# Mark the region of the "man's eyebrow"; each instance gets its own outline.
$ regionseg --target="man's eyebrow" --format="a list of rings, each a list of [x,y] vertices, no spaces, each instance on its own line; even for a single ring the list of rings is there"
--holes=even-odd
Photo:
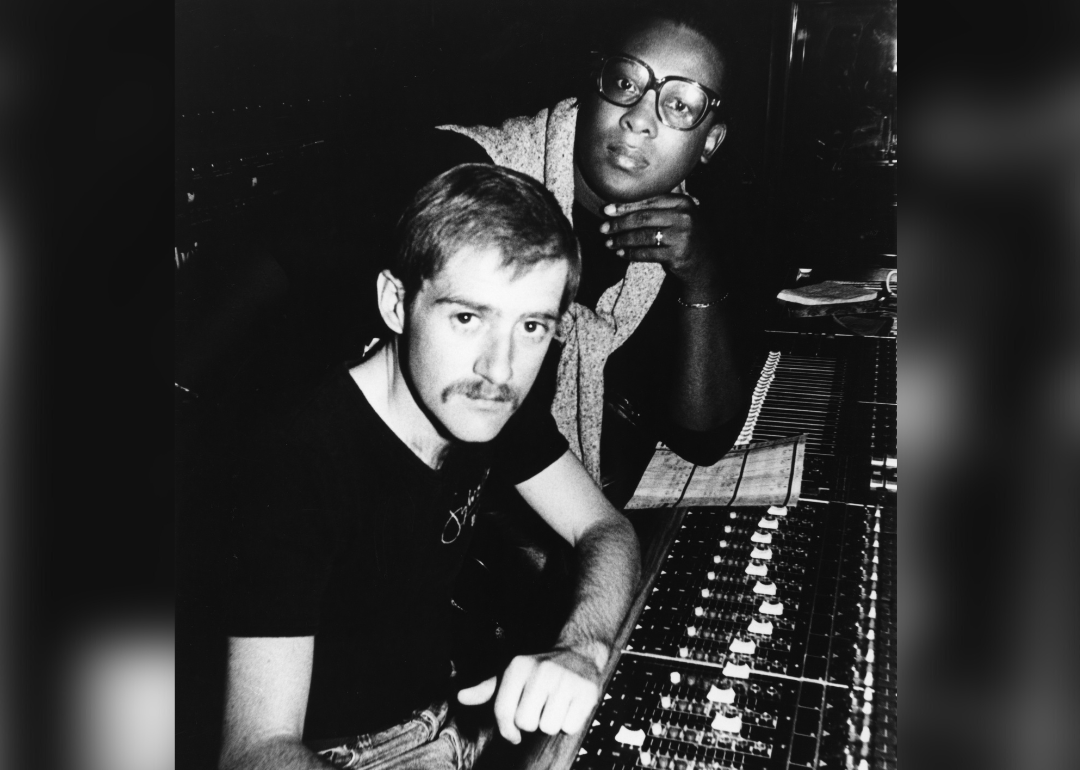
[[[464,306],[478,312],[487,312],[492,310],[491,306],[475,302],[472,300],[454,295],[447,295],[449,296],[440,297],[434,300],[433,305],[444,305],[448,304]]]

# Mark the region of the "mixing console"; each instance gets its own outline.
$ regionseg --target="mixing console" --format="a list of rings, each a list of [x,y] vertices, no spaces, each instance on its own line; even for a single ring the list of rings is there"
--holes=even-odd
[[[812,768],[891,769],[896,767],[896,394],[895,339],[769,333],[769,355],[761,361],[754,404],[739,443],[748,443],[804,434],[807,438],[801,500],[787,508],[698,508],[643,512],[644,516],[671,517],[647,546],[647,594],[640,596],[621,636],[626,640],[588,731],[572,739],[565,735],[535,753],[528,767],[618,770],[641,768],[688,770]]]

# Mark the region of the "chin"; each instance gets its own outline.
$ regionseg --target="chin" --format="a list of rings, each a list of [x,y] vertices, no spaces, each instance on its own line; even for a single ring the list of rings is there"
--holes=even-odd
[[[607,201],[615,203],[630,203],[646,199],[652,196],[652,193],[641,191],[639,186],[631,184],[625,185],[608,184],[604,186],[604,192],[601,196]]]
[[[602,168],[599,173],[591,174],[586,177],[586,181],[599,196],[606,201],[616,203],[628,203],[647,199],[662,192],[671,190],[675,185],[665,189],[648,180],[633,176],[617,169]]]
[[[446,426],[450,433],[459,441],[467,443],[485,443],[495,439],[507,422],[505,418],[496,420],[477,420],[459,421],[452,425]]]

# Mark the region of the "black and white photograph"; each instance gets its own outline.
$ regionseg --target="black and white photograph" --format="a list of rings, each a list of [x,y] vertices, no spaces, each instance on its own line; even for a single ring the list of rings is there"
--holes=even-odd
[[[203,2],[178,0],[176,9],[175,262],[177,763],[188,768],[896,768],[897,757],[897,2],[673,0],[662,2]]]

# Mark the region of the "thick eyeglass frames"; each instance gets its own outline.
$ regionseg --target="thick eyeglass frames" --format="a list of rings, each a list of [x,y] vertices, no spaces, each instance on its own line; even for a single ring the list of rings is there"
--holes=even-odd
[[[658,119],[665,125],[677,130],[687,131],[696,128],[706,116],[709,110],[719,105],[720,101],[718,94],[697,82],[680,76],[669,76],[658,80],[649,64],[625,54],[616,54],[602,58],[596,85],[599,93],[604,99],[616,105],[629,107],[637,104],[648,90],[653,89],[657,92],[656,110]]]

